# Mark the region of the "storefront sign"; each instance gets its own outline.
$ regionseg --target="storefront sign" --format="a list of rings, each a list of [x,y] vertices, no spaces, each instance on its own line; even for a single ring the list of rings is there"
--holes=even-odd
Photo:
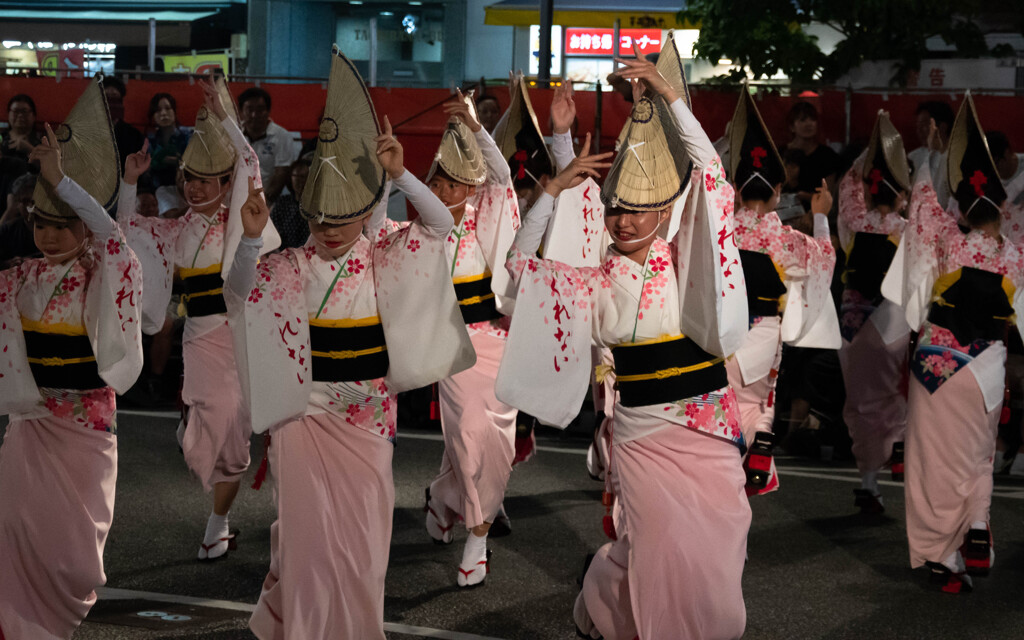
[[[59,71],[63,77],[70,77],[76,75],[80,77],[84,74],[85,60],[85,51],[81,49],[69,49],[61,51],[35,51],[41,75],[55,77]]]
[[[660,52],[662,45],[662,31],[658,29],[620,29],[617,52],[614,41],[614,30],[607,28],[566,28],[565,49],[566,55],[610,56],[614,55],[625,56],[632,56],[634,41],[638,46],[642,54]]]
[[[211,73],[214,69],[220,69],[227,73],[229,69],[229,59],[227,53],[213,53],[209,54],[202,54],[166,55],[162,56],[164,63],[164,70],[168,72],[191,73],[199,75]]]

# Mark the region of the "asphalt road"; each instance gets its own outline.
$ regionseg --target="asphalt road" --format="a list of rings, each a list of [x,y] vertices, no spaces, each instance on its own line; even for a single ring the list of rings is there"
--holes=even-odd
[[[851,506],[857,473],[849,463],[828,464],[797,458],[781,458],[781,492],[755,499],[744,585],[749,638],[900,638],[1023,638],[1024,629],[1024,482],[998,478],[992,516],[997,556],[992,576],[976,580],[974,593],[951,597],[928,587],[926,572],[910,570],[904,530],[902,492],[898,485],[883,486],[889,516],[865,522]],[[571,612],[584,555],[602,545],[600,484],[587,477],[582,453],[587,440],[550,430],[540,431],[538,457],[514,471],[505,503],[514,527],[511,536],[491,541],[492,571],[485,587],[463,592],[455,587],[455,571],[461,555],[462,532],[449,548],[432,545],[423,527],[422,490],[437,471],[442,450],[439,431],[406,431],[400,438],[394,462],[396,505],[385,609],[390,639],[434,638],[575,639]],[[269,561],[269,526],[274,518],[271,483],[258,492],[244,488],[231,515],[232,526],[240,528],[239,549],[224,561],[205,565],[194,560],[210,508],[209,499],[188,473],[174,441],[175,419],[121,413],[119,420],[119,475],[115,519],[106,549],[108,585],[74,640],[184,638],[230,640],[254,637],[245,629],[248,613],[258,596]],[[253,460],[262,456],[261,440],[253,439]]]

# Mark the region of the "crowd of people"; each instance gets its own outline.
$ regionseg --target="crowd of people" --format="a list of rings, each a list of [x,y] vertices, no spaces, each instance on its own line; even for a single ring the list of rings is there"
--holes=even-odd
[[[693,113],[679,55],[619,60],[632,108],[615,153],[593,153],[589,133],[579,140],[572,87],[554,91],[549,137],[539,128],[523,78],[510,80],[511,104],[503,115],[494,96],[457,95],[443,106],[449,120],[425,179],[411,175],[387,116],[379,118],[353,64],[335,49],[323,117],[312,149],[300,155],[289,133],[271,120],[271,95],[255,87],[233,99],[222,77],[199,82],[205,101],[191,130],[180,125],[173,94],[152,96],[146,135],[123,122],[124,83],[109,77],[90,85],[59,129],[37,128],[31,96],[13,96],[0,149],[6,210],[0,225],[0,412],[10,417],[0,454],[0,598],[0,638],[69,638],[95,601],[115,498],[117,396],[147,403],[167,395],[167,364],[180,339],[183,367],[178,441],[188,467],[212,499],[196,558],[207,563],[227,556],[240,543],[229,520],[255,433],[264,433],[277,510],[268,574],[249,625],[258,638],[383,638],[383,610],[394,504],[392,465],[400,393],[435,386],[445,448],[438,473],[424,491],[424,528],[435,544],[449,544],[466,528],[455,584],[469,588],[489,579],[488,537],[511,532],[502,501],[513,466],[531,456],[534,423],[567,427],[589,394],[597,417],[587,471],[604,482],[608,542],[589,560],[572,616],[581,638],[740,638],[747,622],[741,586],[753,498],[782,489],[772,456],[778,445],[792,452],[814,439],[817,455],[832,455],[845,439],[861,476],[852,506],[870,519],[886,509],[878,478],[887,470],[904,483],[910,561],[946,593],[967,593],[995,562],[989,511],[994,472],[1023,473],[1024,345],[1020,339],[1024,278],[1024,164],[1001,132],[984,131],[969,94],[957,108],[928,100],[916,111],[919,148],[909,151],[882,111],[866,148],[835,150],[820,139],[818,109],[801,100],[788,112],[790,143],[779,149],[748,91],[742,91],[726,134],[714,143]],[[387,218],[387,202],[397,190],[419,214],[409,223]]]

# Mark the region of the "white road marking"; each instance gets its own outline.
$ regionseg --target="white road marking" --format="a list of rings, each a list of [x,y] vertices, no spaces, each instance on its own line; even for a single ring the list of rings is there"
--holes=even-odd
[[[157,602],[181,604],[245,612],[251,612],[255,610],[255,605],[246,603],[169,594],[104,587],[95,589],[100,600],[110,600],[142,599]],[[502,640],[498,638],[467,633],[443,630],[396,623],[384,622],[384,630],[393,633],[398,633],[427,638],[434,638],[444,640]]]

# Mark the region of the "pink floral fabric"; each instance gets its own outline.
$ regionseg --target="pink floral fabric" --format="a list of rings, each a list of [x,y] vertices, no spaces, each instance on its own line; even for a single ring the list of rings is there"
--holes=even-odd
[[[43,396],[42,404],[54,417],[71,422],[84,428],[116,434],[116,395],[112,387],[103,388],[80,392],[58,389],[40,389]]]

